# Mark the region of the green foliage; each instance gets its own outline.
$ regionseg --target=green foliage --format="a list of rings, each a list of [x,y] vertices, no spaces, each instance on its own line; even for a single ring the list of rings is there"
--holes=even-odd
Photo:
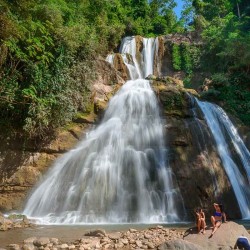
[[[238,84],[231,84],[231,85],[218,88],[221,93],[220,97],[219,95],[219,100],[225,102],[225,106],[226,110],[233,114],[237,117],[247,125],[249,126],[250,124],[250,93],[245,87]]]
[[[178,70],[177,71],[182,69],[182,64],[180,50],[180,46],[177,44],[173,44],[172,49],[172,61],[174,70]]]
[[[188,75],[191,75],[193,71],[199,69],[200,65],[200,61],[201,53],[199,46],[193,45],[186,43],[181,43],[180,45],[173,43],[172,46],[172,62],[174,70],[178,71],[181,70],[185,71]]]
[[[217,73],[213,74],[211,78],[212,80],[213,86],[216,88],[220,87],[227,86],[229,85],[229,81],[228,76],[222,73]]]
[[[193,75],[189,74],[191,75],[187,75],[183,80],[183,83],[185,88],[191,88],[192,86],[192,81],[191,83],[192,78],[190,77]]]
[[[130,35],[156,36],[181,30],[181,25],[178,21],[173,11],[175,4],[174,0],[114,0],[110,1],[104,0],[79,0],[75,1],[65,0],[46,0],[42,1],[28,0],[0,0],[0,106],[1,110],[0,117],[0,124],[8,124],[26,132],[30,137],[39,136],[45,136],[49,132],[71,120],[76,113],[88,109],[90,96],[90,82],[94,77],[93,58],[100,54],[105,56],[109,50],[116,49],[123,36]]]
[[[190,45],[186,43],[182,43],[181,46],[182,63],[182,68],[187,74],[191,74],[192,73],[193,65],[191,60]]]
[[[200,96],[201,96],[202,99],[211,101],[211,100],[215,101],[218,100],[218,99],[221,94],[221,92],[217,90],[213,89],[209,89],[208,91],[202,92]]]
[[[220,100],[226,109],[237,116],[248,125],[250,124],[249,109],[250,64],[250,2],[247,0],[234,1],[236,0],[186,0],[186,8],[183,14],[183,20],[187,21],[186,28],[190,30],[194,30],[193,34],[200,38],[201,43],[200,50],[200,57],[197,64],[200,71],[211,73],[212,84],[214,89],[211,89],[203,94],[208,98]],[[217,91],[221,93],[219,96]]]

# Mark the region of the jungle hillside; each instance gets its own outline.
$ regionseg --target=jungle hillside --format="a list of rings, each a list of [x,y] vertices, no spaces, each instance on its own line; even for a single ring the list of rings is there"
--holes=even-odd
[[[144,37],[164,36],[170,34],[191,34],[201,42],[196,46],[190,46],[184,43],[172,46],[171,55],[174,70],[185,72],[184,82],[185,86],[200,89],[209,87],[208,91],[200,95],[205,99],[220,102],[227,111],[236,117],[245,125],[250,126],[250,2],[246,0],[186,0],[181,18],[177,18],[174,9],[177,3],[173,0],[64,0],[0,0],[0,128],[7,133],[22,133],[28,138],[44,138],[58,128],[68,123],[80,112],[90,112],[91,106],[91,84],[95,76],[96,59],[101,56],[105,58],[108,53],[117,50],[122,38],[126,36],[140,35]],[[198,81],[193,77],[198,74],[200,76]]]

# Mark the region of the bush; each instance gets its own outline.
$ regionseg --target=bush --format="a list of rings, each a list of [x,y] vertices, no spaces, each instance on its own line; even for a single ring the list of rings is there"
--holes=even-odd
[[[181,55],[180,48],[178,44],[173,44],[172,47],[172,62],[174,70],[178,71],[182,69],[182,60]]]
[[[212,81],[212,85],[216,88],[224,86],[228,86],[229,84],[229,80],[227,75],[223,73],[215,73],[217,74],[213,74],[211,77]]]

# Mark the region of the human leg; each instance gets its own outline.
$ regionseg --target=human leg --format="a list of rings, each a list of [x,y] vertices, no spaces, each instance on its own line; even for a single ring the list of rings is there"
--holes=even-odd
[[[205,234],[205,230],[206,224],[204,219],[201,219],[201,227],[203,231],[201,232],[204,234]]]
[[[211,216],[211,223],[214,229],[215,225],[215,217],[213,216]]]
[[[200,233],[201,225],[201,219],[197,219],[197,232]]]
[[[221,221],[215,221],[215,225],[210,236],[210,238],[211,238],[220,226],[222,223]]]

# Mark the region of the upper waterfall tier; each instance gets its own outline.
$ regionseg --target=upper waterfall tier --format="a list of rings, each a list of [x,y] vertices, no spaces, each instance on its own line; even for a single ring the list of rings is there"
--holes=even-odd
[[[167,163],[166,154],[167,149],[164,145],[164,137],[163,126],[160,119],[157,101],[148,81],[140,79],[133,81],[128,81],[111,100],[100,125],[94,130],[89,133],[88,137],[84,140],[74,149],[70,151],[58,160],[32,194],[23,212],[30,217],[35,217],[46,223],[117,223],[137,222],[144,223],[175,222],[181,220],[185,213],[182,198],[177,187],[173,181],[171,169]]]
[[[112,54],[108,55],[106,60],[115,66],[119,68],[116,64],[120,61],[119,63],[124,65],[127,72],[129,76],[129,79],[139,79],[147,77],[148,75],[156,73],[158,76],[158,38],[153,38],[131,37],[125,37],[122,42],[119,51],[120,54]]]

